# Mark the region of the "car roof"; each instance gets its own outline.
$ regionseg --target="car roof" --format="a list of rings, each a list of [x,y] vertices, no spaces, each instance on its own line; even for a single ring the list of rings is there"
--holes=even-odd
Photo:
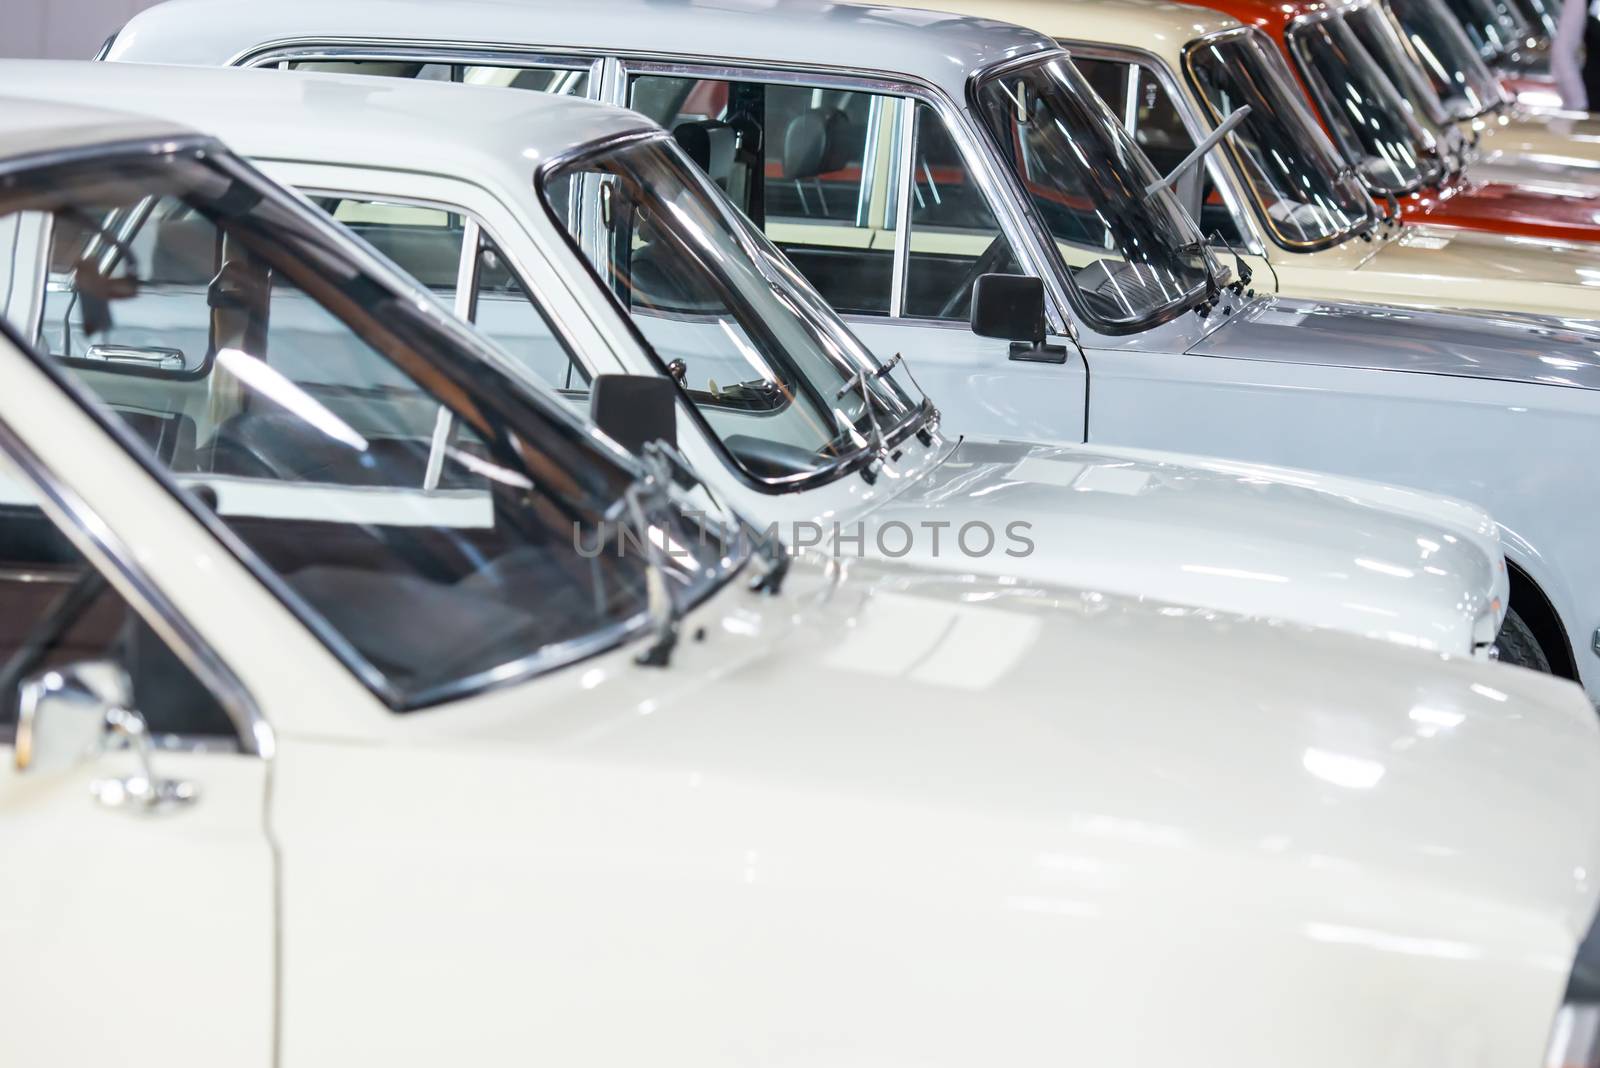
[[[80,104],[27,98],[26,93],[14,97],[9,89],[7,95],[0,95],[0,161],[51,154],[103,145],[156,138],[188,137],[193,132],[171,122],[136,115],[91,104]]]
[[[1227,14],[1204,7],[1161,0],[940,0],[941,5],[961,14],[1007,21],[1027,26],[1065,42],[1079,41],[1135,47],[1176,60],[1187,43],[1201,36],[1239,27],[1239,22]],[[902,0],[882,0],[897,5]]]
[[[905,76],[937,84],[958,100],[970,73],[1001,61],[1055,48],[1049,37],[1007,23],[940,12],[806,0],[682,0],[591,0],[578,7],[566,0],[272,0],[169,0],[134,17],[109,52],[112,59],[214,64],[227,63],[265,43],[297,38],[442,42],[572,50],[590,50],[735,62],[809,66]]]
[[[136,64],[0,60],[0,81],[21,95],[71,106],[111,98],[127,111],[151,114],[218,137],[240,155],[259,158],[365,165],[527,184],[539,162],[586,144],[616,136],[660,129],[638,113],[583,99],[526,91],[365,76]]]

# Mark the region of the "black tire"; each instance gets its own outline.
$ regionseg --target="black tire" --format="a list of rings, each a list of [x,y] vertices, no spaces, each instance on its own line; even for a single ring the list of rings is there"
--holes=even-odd
[[[1510,607],[1495,645],[1501,662],[1548,674],[1552,673],[1552,667],[1544,649],[1531,630],[1518,614],[1515,607]]]

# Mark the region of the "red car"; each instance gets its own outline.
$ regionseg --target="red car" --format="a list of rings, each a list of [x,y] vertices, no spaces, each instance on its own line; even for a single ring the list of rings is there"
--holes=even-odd
[[[1583,195],[1571,191],[1475,180],[1461,164],[1461,155],[1421,111],[1412,109],[1371,49],[1406,48],[1385,9],[1374,0],[1335,4],[1312,0],[1203,0],[1207,4],[1267,33],[1279,46],[1328,133],[1378,201],[1398,200],[1402,221],[1499,232],[1549,240],[1600,241],[1600,193]],[[1408,51],[1401,62],[1413,62]]]

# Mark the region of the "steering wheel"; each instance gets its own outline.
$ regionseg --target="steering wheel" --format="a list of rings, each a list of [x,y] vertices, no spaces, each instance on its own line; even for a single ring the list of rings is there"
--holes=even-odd
[[[1010,245],[1003,233],[995,236],[969,268],[960,286],[955,288],[940,308],[937,318],[946,319],[954,318],[962,303],[970,298],[970,293],[979,277],[992,272],[1004,259],[1010,259]]]

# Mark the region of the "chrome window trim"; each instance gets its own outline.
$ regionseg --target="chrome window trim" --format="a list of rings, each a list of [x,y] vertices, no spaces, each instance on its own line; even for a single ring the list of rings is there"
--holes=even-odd
[[[911,240],[912,186],[915,161],[915,134],[918,102],[899,97],[895,102],[899,112],[897,117],[893,185],[896,190],[895,209],[895,242],[891,276],[890,319],[905,319],[905,297]]]
[[[37,493],[41,510],[92,566],[104,574],[118,574],[126,588],[124,599],[223,707],[237,734],[228,750],[268,759],[275,754],[275,734],[242,682],[141,567],[134,553],[76,492],[66,485],[32,448],[6,423],[0,420],[0,450]],[[188,750],[224,748],[216,738],[190,739],[168,736],[163,748]],[[0,333],[27,359],[31,350],[17,338],[9,325],[0,321]]]
[[[1359,223],[1352,229],[1321,241],[1307,243],[1291,241],[1277,230],[1262,207],[1261,198],[1252,191],[1247,198],[1252,207],[1251,213],[1271,237],[1274,244],[1287,251],[1298,253],[1314,252],[1342,245],[1371,230],[1377,223],[1370,206],[1364,223]],[[1206,34],[1189,41],[1183,48],[1185,73],[1189,89],[1200,96],[1191,67],[1191,58],[1197,49],[1213,43],[1254,34],[1265,38],[1269,48],[1281,58],[1282,52],[1269,36],[1256,27],[1240,26]],[[1224,141],[1232,177],[1253,191],[1230,135]],[[1321,130],[1321,123],[1310,103],[1301,96],[1292,101],[1306,108],[1308,116]],[[1292,67],[1288,69],[1291,76],[1298,78],[1298,73]],[[1335,155],[1339,154],[1338,145],[1332,145]]]
[[[1194,101],[1163,58],[1154,52],[1136,47],[1063,39],[1059,42],[1074,56],[1129,63],[1146,75],[1152,74],[1173,100],[1186,131],[1197,145],[1210,131],[1203,128]],[[1265,257],[1267,252],[1254,211],[1244,206],[1247,201],[1253,203],[1255,198],[1245,196],[1241,191],[1242,180],[1235,170],[1235,160],[1230,151],[1224,153],[1220,161],[1209,154],[1205,164],[1239,231],[1247,237],[1242,252]],[[1221,35],[1214,33],[1188,43],[1186,49],[1203,40],[1211,39]],[[1241,27],[1221,32],[1231,34],[1247,28]],[[1131,129],[1133,112],[1127,118]]]
[[[261,47],[232,58],[227,66],[263,67],[302,62],[411,61],[547,70],[587,70],[589,83],[585,99],[601,99],[600,83],[603,75],[602,57],[575,54],[530,52],[490,44],[472,45],[451,49],[448,58],[438,58],[428,44],[380,39],[363,39],[317,38],[306,40],[304,46],[296,42]]]

